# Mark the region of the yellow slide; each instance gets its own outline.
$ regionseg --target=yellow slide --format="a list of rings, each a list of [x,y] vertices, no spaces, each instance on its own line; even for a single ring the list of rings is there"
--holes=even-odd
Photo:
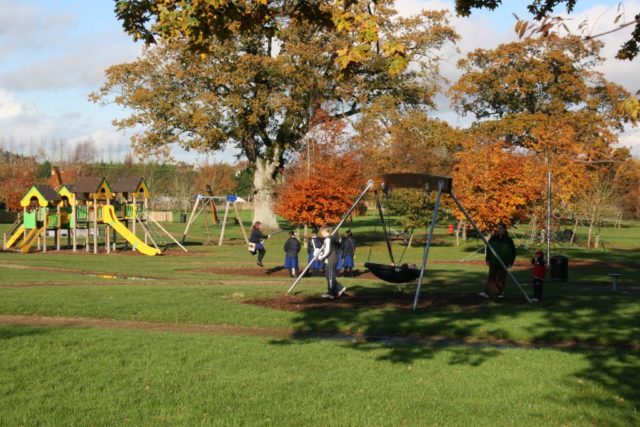
[[[20,225],[15,232],[8,241],[6,245],[6,249],[10,248],[20,240],[21,240],[24,234],[24,230],[25,230],[23,225]]]
[[[34,228],[30,231],[22,242],[19,247],[22,253],[28,253],[31,248],[43,231],[44,231],[45,227],[44,226],[41,228]]]
[[[153,247],[147,245],[134,234],[117,219],[112,205],[102,206],[103,217],[103,221],[113,228],[119,234],[132,245],[133,248],[143,254],[153,256],[161,253],[159,250]]]

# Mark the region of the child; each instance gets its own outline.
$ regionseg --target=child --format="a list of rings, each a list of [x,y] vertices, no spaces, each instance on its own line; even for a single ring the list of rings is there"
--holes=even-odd
[[[318,255],[322,246],[322,241],[318,238],[315,230],[313,230],[312,235],[308,242],[308,262],[312,261],[316,255]],[[310,268],[312,276],[319,276],[323,265],[322,261],[316,259],[312,264]]]
[[[258,256],[257,265],[262,267],[263,265],[262,261],[266,253],[266,250],[262,242],[270,236],[262,234],[261,227],[261,221],[256,221],[253,225],[251,234],[248,242],[255,244],[255,250],[254,255],[257,251]]]
[[[337,238],[335,241],[332,237],[328,227],[324,226],[320,229],[319,237],[325,240],[318,256],[318,259],[325,262],[325,275],[327,282],[328,289],[327,293],[322,296],[325,298],[334,299],[341,296],[346,290],[346,288],[337,282],[337,246]]]
[[[289,231],[289,237],[285,243],[284,247],[285,255],[285,267],[289,272],[291,278],[297,276],[298,268],[298,253],[300,252],[301,246],[299,240],[297,239],[294,231]]]
[[[351,230],[347,230],[344,238],[342,243],[343,263],[343,269],[344,267],[343,275],[353,277],[354,260],[354,256],[356,247],[355,239],[353,237]]]
[[[530,261],[533,265],[533,281],[534,297],[531,301],[538,301],[542,300],[543,290],[543,284],[546,271],[546,261],[544,257],[544,253],[540,250],[536,252],[534,258]]]

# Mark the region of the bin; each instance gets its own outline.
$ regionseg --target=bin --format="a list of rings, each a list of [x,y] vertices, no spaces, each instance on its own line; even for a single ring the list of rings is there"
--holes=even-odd
[[[180,216],[180,221],[178,222],[182,223],[186,223],[187,219],[187,214],[185,213],[181,213]]]
[[[551,281],[561,281],[565,282],[568,281],[568,257],[561,255],[555,255],[550,258],[550,277]]]

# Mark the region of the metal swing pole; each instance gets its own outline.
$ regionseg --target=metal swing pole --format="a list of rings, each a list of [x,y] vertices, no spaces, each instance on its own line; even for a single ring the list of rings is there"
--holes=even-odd
[[[346,213],[345,213],[340,222],[336,226],[330,236],[332,236],[336,233],[366,194],[371,188],[374,184],[374,180],[368,180],[367,184],[363,190]],[[312,264],[316,261],[318,256],[315,254],[313,258],[302,271],[290,287],[287,292],[287,294],[290,294],[292,290],[296,287],[299,282],[306,274],[310,268]]]
[[[435,203],[434,208],[433,214],[430,226],[428,238],[426,243],[419,277],[413,304],[413,311],[415,311],[417,307],[424,274],[426,267],[429,254],[430,248],[432,241],[440,203],[441,197],[443,191],[444,185],[444,181],[439,179],[438,184],[438,191]]]
[[[472,225],[483,241],[499,262],[502,267],[507,273],[512,280],[518,287],[521,291],[528,303],[532,302],[525,290],[522,287],[519,282],[508,268],[484,235],[479,229],[469,214],[454,194],[451,192],[450,194],[457,206],[465,216],[468,221]]]

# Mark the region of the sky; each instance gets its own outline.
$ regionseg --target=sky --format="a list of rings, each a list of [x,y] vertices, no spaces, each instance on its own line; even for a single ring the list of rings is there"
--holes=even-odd
[[[128,112],[115,105],[103,106],[88,101],[89,93],[98,89],[105,79],[104,71],[111,65],[134,60],[141,51],[141,45],[133,42],[123,31],[120,23],[115,17],[113,0],[0,0],[0,147],[24,154],[35,154],[45,149],[50,160],[65,159],[79,143],[92,141],[103,161],[121,161],[131,151],[129,139],[131,133],[117,130],[111,123],[113,119],[125,117]],[[529,17],[524,6],[531,1],[503,0],[504,5],[495,11],[474,10],[470,18],[453,17],[452,22],[461,37],[457,50],[451,47],[442,52],[442,75],[454,82],[460,74],[455,65],[458,59],[476,48],[491,49],[502,43],[516,40],[513,12],[521,18]],[[633,62],[614,60],[615,52],[631,32],[631,27],[600,39],[606,44],[602,53],[607,59],[600,69],[608,79],[623,86],[633,94],[640,89],[640,57]],[[568,23],[574,32],[585,18],[591,35],[610,29],[618,12],[619,1],[578,0],[577,5]],[[399,0],[396,5],[401,14],[408,15],[425,8],[438,9],[453,9],[453,1]],[[188,162],[221,161],[233,162],[235,158],[232,150],[205,156],[174,149],[175,159]],[[464,127],[470,123],[470,117],[458,117],[451,109],[447,100],[440,95],[436,115],[454,125]],[[621,145],[630,146],[635,157],[640,157],[640,129],[629,127],[620,137]],[[622,2],[626,21],[640,12],[640,0]],[[557,14],[566,15],[563,8]]]

